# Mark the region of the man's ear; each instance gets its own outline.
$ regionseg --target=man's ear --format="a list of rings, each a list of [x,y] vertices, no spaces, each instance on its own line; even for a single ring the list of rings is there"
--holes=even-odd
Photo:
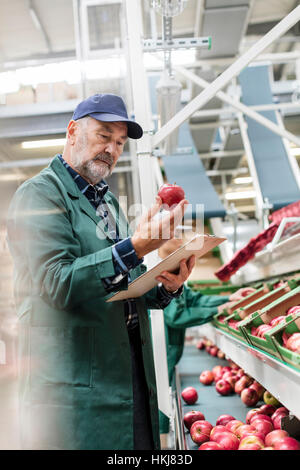
[[[67,130],[67,139],[71,145],[74,145],[75,143],[77,132],[77,122],[73,120],[71,120],[68,125]]]

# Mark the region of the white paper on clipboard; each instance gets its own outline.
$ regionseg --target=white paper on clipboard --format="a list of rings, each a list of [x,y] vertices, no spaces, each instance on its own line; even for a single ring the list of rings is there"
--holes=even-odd
[[[138,298],[150,290],[158,284],[155,278],[163,271],[174,272],[179,269],[181,259],[187,259],[194,254],[198,258],[202,256],[227,239],[210,235],[201,235],[197,234],[193,238],[160,262],[129,284],[128,289],[123,291],[118,292],[105,301],[110,302],[127,299],[128,298]]]

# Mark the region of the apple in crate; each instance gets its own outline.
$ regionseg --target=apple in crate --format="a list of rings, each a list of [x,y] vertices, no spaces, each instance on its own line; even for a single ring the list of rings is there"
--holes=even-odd
[[[181,395],[183,399],[186,403],[190,405],[194,404],[197,400],[198,398],[198,394],[195,388],[193,387],[187,387],[182,391]]]
[[[185,412],[184,419],[183,417],[185,427],[189,430],[194,421],[205,420],[205,417],[203,413],[199,411],[195,410],[193,410],[186,413]]]
[[[199,420],[201,421],[195,421],[192,425],[190,429],[190,434],[193,441],[197,444],[202,444],[202,443],[210,440],[210,433],[213,427],[208,421],[204,420]]]
[[[159,190],[158,195],[161,199],[164,207],[164,209],[169,210],[179,203],[179,202],[185,198],[185,194],[183,189],[179,186],[175,184],[167,184],[169,183],[162,185],[160,189]]]
[[[216,442],[211,441],[207,442],[205,442],[197,449],[200,450],[225,450]]]
[[[294,315],[298,313],[300,313],[300,306],[298,305],[299,306],[290,307],[292,308],[288,309],[286,313],[288,314],[286,315]]]
[[[289,338],[286,343],[286,348],[298,354],[300,354],[300,333],[293,333]]]
[[[213,371],[208,370],[204,370],[200,375],[199,380],[202,384],[207,385],[211,385],[214,380],[214,376],[212,372]]]
[[[274,443],[274,447],[273,445],[274,450],[300,450],[300,443],[295,439],[291,437],[284,437]]]
[[[269,323],[270,326],[274,327],[282,321],[284,321],[286,317],[282,315],[280,316],[278,316],[272,319]]]
[[[222,415],[221,415],[217,418],[216,423],[217,426],[220,425],[226,426],[227,423],[235,419],[234,417],[228,414],[224,414]]]
[[[265,445],[268,446],[274,446],[275,443],[281,439],[285,437],[288,437],[288,435],[287,431],[283,430],[273,430],[265,436]]]
[[[215,387],[217,391],[220,395],[228,395],[232,393],[233,391],[233,389],[229,382],[225,381],[227,380],[220,379],[216,384]]]

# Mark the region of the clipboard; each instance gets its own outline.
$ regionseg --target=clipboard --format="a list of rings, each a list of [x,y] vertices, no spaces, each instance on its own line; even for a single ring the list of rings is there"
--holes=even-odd
[[[208,234],[201,235],[197,234],[190,240],[181,247],[162,260],[153,267],[130,283],[127,290],[117,292],[105,302],[110,302],[122,300],[130,298],[138,298],[160,283],[155,278],[163,271],[175,272],[179,269],[181,259],[188,259],[191,255],[195,255],[196,259],[201,257],[209,251],[227,239],[225,238],[217,237],[213,235],[206,235]]]

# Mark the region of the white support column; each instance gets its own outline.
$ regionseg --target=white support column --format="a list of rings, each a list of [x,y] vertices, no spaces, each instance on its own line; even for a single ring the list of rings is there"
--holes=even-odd
[[[151,154],[152,150],[151,133],[152,129],[151,112],[148,84],[147,84],[143,61],[142,32],[142,25],[141,4],[140,0],[125,0],[125,6],[127,26],[129,64],[132,88],[133,102],[133,106],[136,120],[144,129],[144,136],[136,142],[136,146],[139,168],[140,183],[142,204],[148,208],[154,203],[157,188],[154,169],[156,164],[155,159]],[[159,409],[168,416],[172,414],[171,397],[169,391],[168,369],[167,362],[164,323],[163,314],[162,310],[151,310],[151,324],[153,343],[155,369]],[[157,253],[151,253],[146,258],[146,264],[151,266],[157,261]]]
[[[155,134],[153,141],[153,147],[157,146],[172,132],[192,115],[196,111],[203,106],[236,76],[265,49],[270,46],[273,42],[287,31],[300,20],[300,6],[298,6],[290,13],[245,53],[230,66],[215,80],[204,90],[180,111],[165,125]]]
[[[300,138],[296,136],[282,127],[276,124],[263,116],[253,109],[245,105],[239,101],[235,100],[223,91],[216,92],[216,95],[219,99],[251,118],[257,122],[275,133],[281,137],[285,138],[294,143],[298,146],[300,146]],[[180,66],[173,66],[174,69],[186,78],[190,80],[205,89],[211,85],[207,81],[198,76],[194,73],[186,70]],[[224,113],[226,110],[223,110]]]

